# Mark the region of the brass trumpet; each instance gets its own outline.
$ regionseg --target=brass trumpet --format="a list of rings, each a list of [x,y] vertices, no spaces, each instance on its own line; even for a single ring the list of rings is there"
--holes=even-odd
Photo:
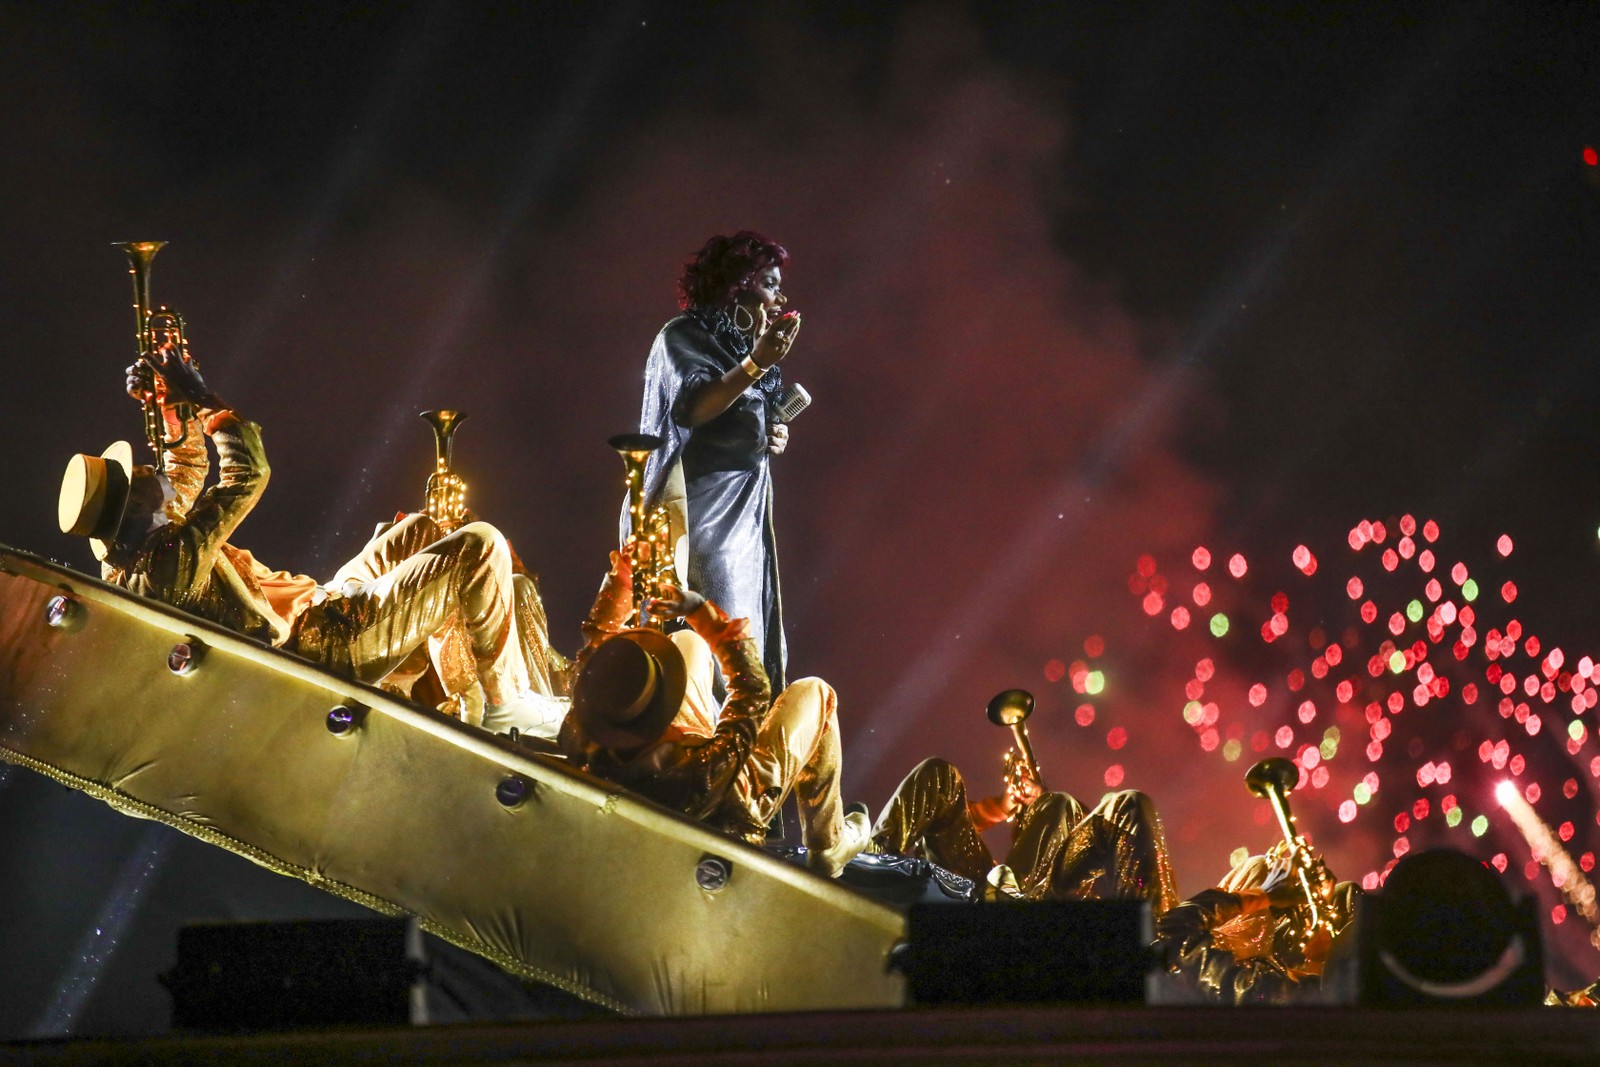
[[[185,320],[177,311],[165,305],[151,306],[150,285],[153,257],[168,242],[162,241],[116,242],[128,259],[134,295],[138,360],[158,374],[156,354],[163,345],[174,345],[180,358],[188,362],[189,356]],[[170,440],[166,440],[164,420],[154,391],[141,398],[146,439],[155,454],[155,466],[162,468],[164,451],[180,444],[183,439],[182,433]],[[180,405],[181,418],[190,417],[186,405]]]
[[[466,483],[451,469],[452,444],[454,433],[467,416],[465,412],[447,409],[420,412],[419,417],[428,422],[434,433],[436,456],[435,468],[428,478],[425,488],[425,511],[445,533],[451,532],[463,523],[465,516]]]
[[[1027,732],[1026,721],[1033,713],[1035,702],[1032,693],[1021,689],[1008,689],[998,694],[988,703],[986,711],[988,718],[993,724],[1011,729],[1016,750],[1027,772],[1042,791],[1046,788]]]
[[[1344,917],[1338,914],[1334,881],[1325,864],[1298,829],[1287,798],[1298,782],[1299,769],[1291,760],[1278,757],[1260,761],[1250,768],[1245,778],[1246,786],[1253,795],[1267,799],[1273,808],[1285,840],[1269,852],[1269,859],[1276,855],[1285,857],[1305,899],[1295,910],[1298,930],[1298,947],[1303,951],[1317,934],[1324,933],[1329,937],[1336,933]]]
[[[663,623],[650,617],[642,608],[644,601],[661,595],[666,585],[679,585],[675,570],[670,524],[665,508],[659,506],[650,510],[644,497],[644,472],[649,456],[663,445],[660,437],[646,434],[624,434],[611,437],[607,443],[620,454],[625,467],[631,535],[635,542],[648,548],[633,577],[633,625],[641,627],[663,628]]]

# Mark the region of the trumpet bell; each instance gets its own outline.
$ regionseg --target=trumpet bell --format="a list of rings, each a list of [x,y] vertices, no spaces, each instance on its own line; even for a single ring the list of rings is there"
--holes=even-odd
[[[1266,798],[1276,791],[1281,797],[1290,794],[1299,783],[1299,768],[1290,760],[1279,756],[1260,761],[1250,768],[1245,779],[1247,788],[1254,796]]]
[[[1035,700],[1030,692],[1020,689],[1008,689],[996,695],[987,705],[987,718],[995,725],[1008,727],[1022,723],[1033,713]]]

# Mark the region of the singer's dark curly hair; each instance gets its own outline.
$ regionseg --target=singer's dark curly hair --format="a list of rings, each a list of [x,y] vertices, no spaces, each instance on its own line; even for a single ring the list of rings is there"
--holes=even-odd
[[[784,266],[790,255],[784,247],[755,231],[743,230],[729,236],[712,236],[693,258],[686,261],[678,286],[680,307],[726,307],[741,289],[745,288],[756,273],[771,266]]]

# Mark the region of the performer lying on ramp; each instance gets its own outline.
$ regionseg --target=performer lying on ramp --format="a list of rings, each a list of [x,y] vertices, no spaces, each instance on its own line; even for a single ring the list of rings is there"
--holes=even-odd
[[[1032,900],[1145,898],[1157,917],[1179,901],[1160,820],[1148,795],[1130,790],[1109,793],[1090,811],[1067,792],[1046,792],[1014,762],[1018,775],[1009,779],[1004,795],[968,803],[965,782],[954,764],[933,757],[916,766],[899,785],[874,826],[872,847],[883,852],[920,856],[979,883],[988,882],[1005,893]],[[1002,866],[997,867],[980,834],[989,827],[1015,819],[1013,843]]]
[[[304,575],[272,570],[228,540],[261,498],[270,473],[259,429],[211,391],[192,362],[165,348],[158,355],[159,380],[142,362],[128,369],[128,393],[141,398],[158,392],[196,412],[185,420],[173,405],[163,404],[163,418],[184,440],[164,454],[163,470],[133,465],[130,445],[117,441],[100,456],[76,455],[69,464],[58,506],[62,531],[88,537],[106,580],[372,684],[381,680],[417,649],[461,626],[490,713],[501,719],[554,721],[559,711],[554,701],[531,690],[528,657],[515,617],[511,551],[498,529],[475,521],[445,536],[427,515],[409,515],[373,540],[325,586]],[[204,489],[209,464],[204,437],[209,437],[218,452],[220,481]],[[442,679],[460,674],[435,660]]]
[[[864,813],[844,814],[839,791],[841,748],[834,689],[818,677],[793,682],[774,701],[756,642],[749,637],[747,619],[730,619],[716,604],[691,591],[669,587],[645,609],[658,618],[684,617],[690,628],[668,635],[652,628],[623,628],[632,606],[634,543],[628,552],[612,552],[612,565],[584,627],[586,645],[576,658],[571,711],[560,729],[559,745],[575,764],[734,836],[758,844],[790,791],[796,792],[809,867],[832,878],[866,845],[871,830]],[[728,694],[719,709],[713,698],[713,672],[720,665]]]

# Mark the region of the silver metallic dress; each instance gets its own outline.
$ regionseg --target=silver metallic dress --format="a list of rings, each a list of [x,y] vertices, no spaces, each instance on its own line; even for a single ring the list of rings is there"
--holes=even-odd
[[[689,587],[719,604],[731,618],[746,618],[775,693],[786,685],[786,650],[773,519],[773,495],[767,439],[769,413],[781,392],[781,377],[776,368],[754,383],[723,413],[692,429],[686,425],[687,400],[696,388],[729,372],[749,352],[750,344],[723,312],[694,308],[668,322],[656,336],[647,361],[639,432],[660,436],[665,444],[650,457],[645,474],[645,494],[650,506],[664,503],[687,542],[687,562],[680,572]],[[627,537],[627,510],[624,502],[622,536]]]

